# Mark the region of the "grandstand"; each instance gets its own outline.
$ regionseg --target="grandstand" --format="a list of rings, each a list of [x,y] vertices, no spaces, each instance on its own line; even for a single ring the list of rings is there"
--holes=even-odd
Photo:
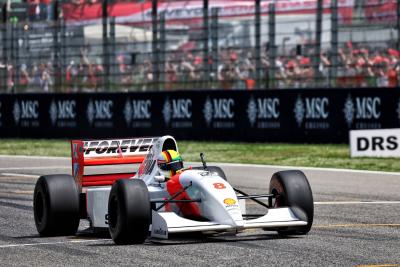
[[[380,1],[376,0],[286,1],[225,1],[116,1],[80,0],[66,1],[37,0],[25,2],[6,1],[2,6],[2,13],[0,59],[1,92],[96,92],[223,89],[230,90],[249,90],[307,88],[334,88],[397,87],[399,82],[399,21],[397,1],[391,0]]]

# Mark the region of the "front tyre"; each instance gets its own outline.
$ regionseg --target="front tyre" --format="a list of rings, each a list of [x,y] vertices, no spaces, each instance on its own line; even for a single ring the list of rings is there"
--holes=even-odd
[[[53,236],[74,235],[77,231],[79,224],[79,194],[78,189],[73,177],[69,175],[46,175],[40,177],[37,181],[34,191],[33,201],[34,217],[37,230],[41,236]]]
[[[122,179],[116,181],[111,188],[108,205],[109,231],[114,242],[119,245],[128,244],[139,244],[144,242],[147,237],[151,220],[151,208],[149,195],[147,187],[143,181],[138,179]]]
[[[290,170],[286,171],[281,171],[274,174],[271,179],[270,184],[270,193],[276,195],[274,207],[290,207],[297,217],[303,221],[307,221],[307,225],[303,226],[289,227],[283,229],[279,229],[277,233],[284,235],[306,235],[310,230],[313,222],[314,210],[314,206],[311,188],[307,179],[304,173],[298,170]]]

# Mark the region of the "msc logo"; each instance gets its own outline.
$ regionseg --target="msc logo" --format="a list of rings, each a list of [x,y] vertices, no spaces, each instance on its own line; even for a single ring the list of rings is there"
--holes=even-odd
[[[355,118],[356,119],[365,119],[370,120],[375,119],[379,119],[381,115],[380,109],[381,103],[381,97],[356,97],[354,102],[350,94],[346,100],[344,106],[343,112],[347,123],[350,128]]]
[[[365,97],[361,98],[357,97],[356,100],[356,118],[359,119],[379,119],[381,114],[379,110],[379,108],[381,104],[381,99],[378,97],[370,98],[372,97]]]
[[[295,103],[294,111],[296,120],[300,128],[302,124],[304,119],[327,119],[329,115],[328,106],[329,108],[329,99],[326,97],[306,97],[304,101],[300,95],[299,95]]]
[[[92,124],[94,120],[108,120],[112,119],[113,115],[112,108],[113,110],[113,104],[114,104],[112,100],[93,100],[95,101],[90,100],[87,109],[87,117],[90,124]]]
[[[134,100],[130,101],[129,99],[125,102],[124,113],[125,119],[128,125],[129,125],[132,120],[143,120],[150,119],[152,114],[151,113],[151,104],[152,104],[151,100]]]
[[[305,98],[306,102],[306,118],[309,119],[324,119],[328,118],[329,114],[328,110],[329,102],[328,98],[324,97],[325,98]]]
[[[74,100],[61,100],[55,101],[53,100],[50,106],[49,112],[52,123],[54,125],[56,124],[57,120],[62,120],[75,119],[76,115],[76,101]]]
[[[234,99],[230,98],[210,99],[209,96],[205,102],[203,110],[204,117],[208,125],[215,119],[231,119],[234,117],[234,113],[233,108],[235,104]]]
[[[16,124],[20,124],[19,123],[21,119],[28,120],[35,120],[39,118],[39,104],[38,100],[21,100],[20,103],[17,101],[14,102],[13,113]]]
[[[190,99],[175,99],[169,100],[169,98],[167,98],[164,103],[163,109],[162,111],[165,123],[168,125],[170,123],[171,119],[191,119],[192,115],[192,100]]]
[[[248,103],[247,113],[251,125],[254,126],[255,123],[257,119],[278,119],[280,115],[279,109],[280,103],[279,99],[277,98],[259,98],[255,99],[251,97]]]

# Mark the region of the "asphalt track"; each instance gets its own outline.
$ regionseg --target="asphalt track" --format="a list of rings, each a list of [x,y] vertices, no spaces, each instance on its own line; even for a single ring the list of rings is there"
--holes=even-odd
[[[35,228],[32,209],[32,193],[38,174],[70,173],[70,161],[66,158],[22,157],[0,156],[0,266],[103,266],[107,265],[172,266],[263,266],[271,265],[292,266],[400,266],[400,173],[363,172],[342,170],[327,170],[308,168],[301,168],[308,177],[313,191],[315,203],[315,218],[312,230],[307,236],[284,238],[273,232],[265,232],[261,230],[250,230],[236,236],[225,235],[205,238],[197,237],[179,237],[165,241],[147,240],[144,245],[117,246],[106,236],[97,236],[81,234],[75,237],[65,237],[43,238],[39,237]],[[269,166],[221,164],[227,175],[230,182],[235,186],[250,193],[265,193],[272,173],[285,168]],[[258,210],[257,205],[248,205],[249,209]],[[86,224],[83,220],[79,229],[84,229]]]

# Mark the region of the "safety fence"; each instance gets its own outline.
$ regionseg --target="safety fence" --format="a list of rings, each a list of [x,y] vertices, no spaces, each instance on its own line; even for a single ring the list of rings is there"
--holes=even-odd
[[[230,1],[226,0],[180,1],[145,0],[139,1],[63,1],[49,0],[39,4],[17,3],[2,6],[1,10],[3,22],[0,26],[1,37],[0,48],[0,92],[102,92],[225,89],[251,90],[256,89],[397,87],[399,82],[400,37],[400,8],[396,0],[296,0],[266,1],[256,0]]]
[[[330,89],[256,90],[252,92],[235,90],[228,94],[223,90],[125,93],[17,94],[0,94],[0,137],[49,138],[102,138],[152,136],[170,134],[180,139],[201,140],[236,140],[250,142],[254,141],[324,143],[340,143],[347,142],[350,129],[380,129],[400,127],[400,91],[380,88],[374,89],[367,88],[363,90],[357,89]]]

